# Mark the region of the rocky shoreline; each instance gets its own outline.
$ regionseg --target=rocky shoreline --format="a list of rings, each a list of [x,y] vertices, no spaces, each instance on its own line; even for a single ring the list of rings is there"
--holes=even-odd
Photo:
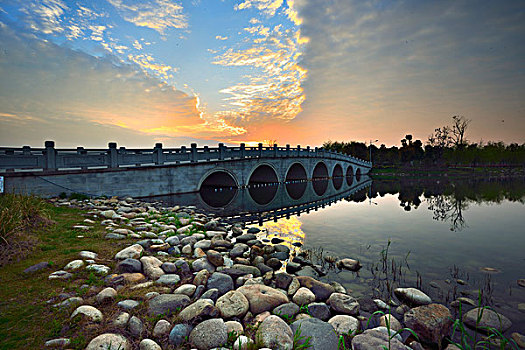
[[[322,272],[322,267],[312,264],[307,257],[286,245],[258,239],[258,228],[246,228],[197,211],[194,207],[164,207],[159,203],[152,204],[128,198],[77,200],[53,199],[54,205],[76,207],[85,210],[87,219],[72,228],[88,232],[96,225],[105,225],[107,242],[111,245],[114,240],[133,239],[133,243],[123,249],[117,250],[111,259],[103,259],[94,251],[81,251],[77,259],[49,275],[49,284],[58,281],[75,281],[79,286],[77,293],[62,293],[48,301],[50,308],[62,309],[70,313],[68,329],[88,330],[87,349],[286,349],[377,349],[385,346],[389,349],[433,349],[443,345],[450,349],[458,348],[442,340],[451,334],[453,323],[451,311],[444,305],[435,303],[423,292],[414,288],[397,288],[394,293],[398,300],[374,300],[372,304],[357,300],[337,282],[325,283],[313,277],[309,270]],[[480,310],[471,299],[457,298],[464,311],[462,322],[470,328],[493,327],[503,333],[512,326],[507,317],[485,308],[478,320]],[[71,338],[55,338],[44,343],[47,348],[69,348],[73,346]],[[358,270],[361,266],[357,260],[346,258],[332,262],[340,269]],[[513,332],[512,339],[521,347],[525,346],[524,336]],[[45,262],[27,268],[25,273],[32,273],[49,265]],[[415,332],[417,338],[409,331],[400,331],[405,327]]]

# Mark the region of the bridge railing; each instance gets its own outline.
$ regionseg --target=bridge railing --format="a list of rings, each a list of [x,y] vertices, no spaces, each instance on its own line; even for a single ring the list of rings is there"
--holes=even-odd
[[[19,148],[0,147],[0,172],[29,171],[50,171],[84,169],[119,168],[177,164],[251,158],[266,158],[299,157],[332,159],[345,161],[366,167],[371,167],[371,163],[351,156],[318,148],[303,147],[299,145],[295,147],[279,147],[275,145],[267,148],[261,144],[255,147],[246,147],[244,143],[234,147],[228,147],[221,143],[216,147],[197,147],[197,144],[193,144],[188,148],[184,146],[177,148],[163,148],[161,143],[157,143],[153,149],[130,149],[123,147],[117,148],[117,143],[109,143],[107,149],[87,149],[80,147],[73,149],[56,149],[53,141],[45,141],[45,148],[33,148],[26,146]]]

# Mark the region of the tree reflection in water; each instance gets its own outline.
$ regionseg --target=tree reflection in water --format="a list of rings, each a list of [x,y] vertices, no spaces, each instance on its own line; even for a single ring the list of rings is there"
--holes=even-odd
[[[400,205],[406,211],[419,208],[422,201],[428,202],[428,209],[433,212],[433,219],[438,221],[449,222],[451,231],[460,231],[468,227],[465,215],[471,203],[499,203],[504,200],[525,203],[525,178],[506,178],[488,179],[484,178],[464,179],[449,179],[444,176],[438,179],[416,178],[399,178],[384,180],[374,179],[368,195],[371,199],[388,194],[398,194]],[[348,198],[349,201],[362,201],[364,198]],[[360,196],[367,195],[361,192]]]

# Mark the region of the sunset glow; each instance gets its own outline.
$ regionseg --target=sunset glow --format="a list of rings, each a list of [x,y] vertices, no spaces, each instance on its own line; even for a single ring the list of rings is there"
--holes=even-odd
[[[7,0],[0,4],[0,142],[2,146],[42,146],[45,140],[55,140],[58,147],[101,147],[113,140],[126,147],[151,147],[158,141],[170,147],[196,142],[200,145],[222,143],[255,145],[266,140],[274,140],[280,145],[317,146],[328,140],[361,141],[376,139],[387,145],[397,145],[407,132],[424,141],[434,129],[448,123],[453,115],[463,115],[473,120],[468,136],[471,141],[488,140],[525,143],[525,49],[522,43],[525,32],[525,14],[523,3],[518,1],[490,2],[365,1],[261,0],[227,1],[205,0],[98,0],[86,2],[67,0]]]

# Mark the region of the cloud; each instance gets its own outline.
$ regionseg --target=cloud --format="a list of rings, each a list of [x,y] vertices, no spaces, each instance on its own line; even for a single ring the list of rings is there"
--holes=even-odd
[[[152,0],[148,1],[126,0],[106,0],[116,8],[125,20],[138,26],[153,29],[164,35],[167,29],[172,28],[184,29],[188,27],[187,17],[183,12],[183,5],[169,0]]]
[[[91,136],[99,134],[110,135],[109,130],[115,131],[113,139],[123,138],[130,140],[134,134],[141,140],[161,138],[170,139],[181,137],[212,139],[227,134],[224,129],[210,128],[202,118],[198,106],[198,97],[189,95],[145,74],[132,65],[125,64],[113,56],[96,57],[23,34],[15,32],[5,25],[0,25],[0,37],[3,47],[0,59],[0,128],[2,132],[2,142],[13,141],[31,143],[42,138],[59,140],[75,140],[80,143],[89,144]]]
[[[406,1],[402,2],[373,2],[338,0],[317,1],[303,0],[295,2],[294,7],[302,19],[301,34],[310,39],[302,56],[301,66],[308,70],[308,80],[303,83],[306,98],[300,120],[302,124],[317,125],[318,134],[317,143],[327,139],[366,139],[373,135],[382,135],[382,142],[399,144],[399,138],[409,131],[424,139],[433,128],[447,123],[452,115],[460,113],[479,121],[479,138],[485,122],[500,113],[517,122],[524,108],[518,94],[523,94],[525,82],[522,74],[516,74],[524,71],[525,46],[517,44],[525,34],[519,0],[500,3],[494,2],[486,6],[474,6],[468,2],[445,1],[437,2]],[[495,135],[493,131],[486,129],[487,135]]]
[[[230,125],[246,129],[247,135],[253,135],[253,129],[265,123],[272,123],[278,120],[285,121],[294,119],[301,111],[301,106],[305,99],[301,84],[306,78],[307,72],[299,63],[304,42],[299,42],[299,29],[293,26],[280,24],[271,26],[253,19],[249,22],[253,25],[243,30],[250,34],[243,43],[227,48],[220,54],[215,57],[214,64],[231,67],[247,67],[253,69],[250,75],[246,75],[242,81],[219,91],[229,96],[224,99],[226,109],[216,113],[215,117]],[[237,10],[254,7],[266,15],[275,15],[278,8],[282,6],[282,1],[246,1],[236,6]],[[287,19],[284,15],[278,19]]]
[[[61,23],[61,17],[68,8],[64,2],[60,0],[43,0],[41,1],[31,1],[25,2],[22,8],[22,12],[26,14],[26,20],[28,24],[33,30],[41,32],[45,34],[50,34],[63,32],[64,30]]]
[[[222,36],[218,35],[216,36],[215,37],[216,40],[222,40],[220,41],[226,40],[229,38],[226,36]]]

